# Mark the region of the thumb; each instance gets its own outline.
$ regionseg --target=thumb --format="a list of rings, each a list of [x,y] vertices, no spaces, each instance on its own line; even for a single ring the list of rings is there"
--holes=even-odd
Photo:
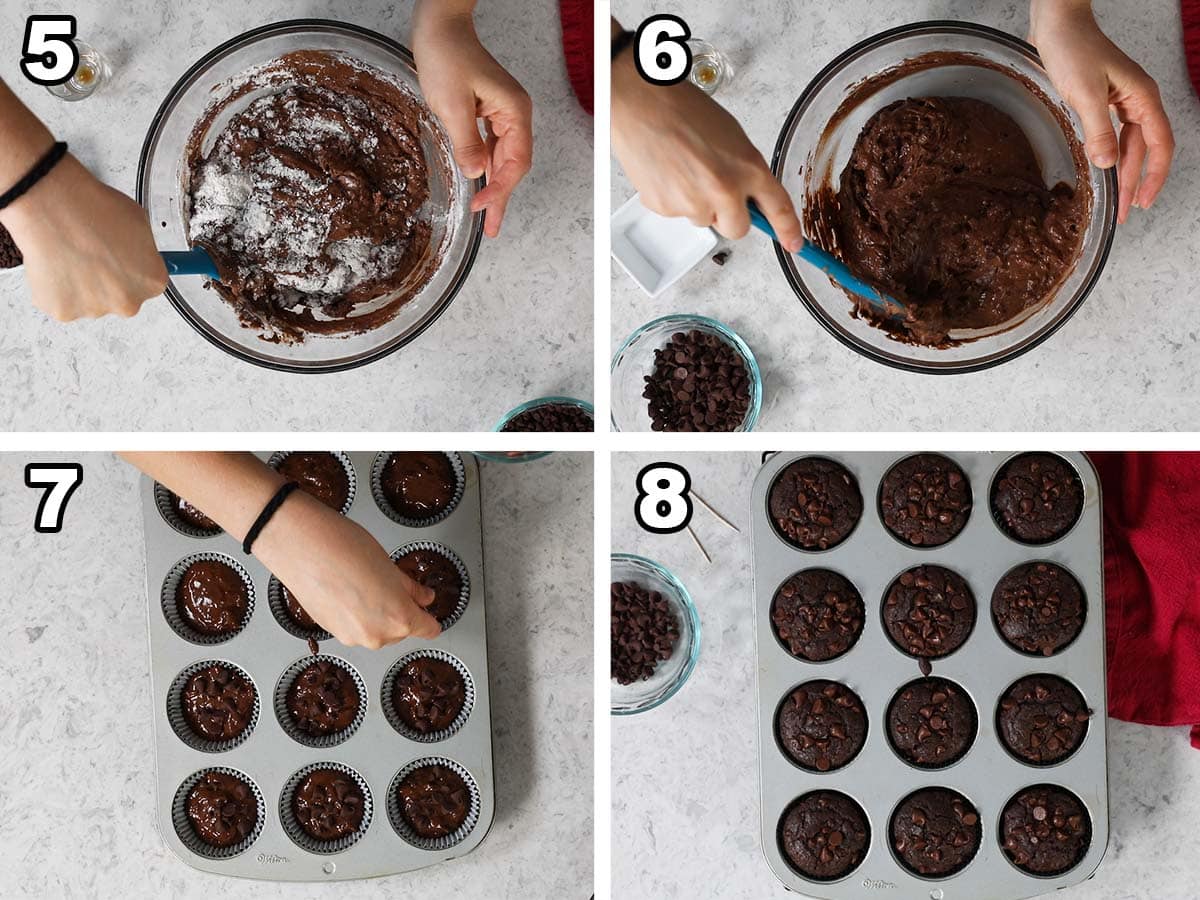
[[[436,595],[433,589],[419,584],[414,584],[413,589],[413,598],[422,609],[427,608],[435,601]]]
[[[418,609],[413,612],[409,636],[424,639],[433,639],[441,635],[441,625],[432,615],[422,609]]]
[[[1092,164],[1102,169],[1110,168],[1116,163],[1118,154],[1118,141],[1111,119],[1106,94],[1088,96],[1076,103],[1076,111],[1082,123],[1085,139],[1085,151]]]
[[[484,174],[488,159],[487,151],[479,130],[473,101],[458,104],[454,110],[441,116],[452,141],[455,162],[467,178],[478,178]]]

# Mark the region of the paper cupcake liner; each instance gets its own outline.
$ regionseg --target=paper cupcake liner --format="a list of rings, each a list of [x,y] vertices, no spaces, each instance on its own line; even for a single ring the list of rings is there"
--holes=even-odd
[[[438,852],[446,850],[460,843],[472,832],[479,820],[481,809],[480,793],[474,777],[460,764],[446,757],[425,757],[408,763],[396,774],[389,785],[386,805],[389,821],[394,831],[406,842],[419,849]],[[405,778],[414,771],[432,765],[444,766],[456,772],[468,787],[470,799],[467,815],[460,827],[450,834],[435,838],[424,838],[416,834],[404,816],[398,797],[398,788]]]
[[[307,655],[288,666],[277,683],[273,698],[273,705],[277,720],[287,735],[298,743],[311,748],[326,749],[342,743],[351,737],[362,724],[366,715],[368,700],[365,683],[353,666],[341,658],[327,654]],[[310,735],[299,728],[287,707],[287,699],[291,686],[300,673],[310,666],[321,661],[329,661],[350,674],[359,696],[359,707],[350,725],[341,731],[323,735]]]
[[[388,723],[405,738],[422,743],[435,743],[445,740],[461,730],[471,714],[475,700],[475,690],[473,680],[467,667],[457,657],[438,649],[429,648],[411,652],[393,664],[386,674],[382,684],[381,705]],[[396,679],[400,671],[411,662],[419,658],[429,658],[441,660],[453,666],[463,679],[465,690],[464,705],[452,723],[446,728],[435,732],[421,733],[411,728],[400,716],[394,708],[392,697]]]
[[[429,541],[416,541],[405,544],[391,553],[390,557],[394,562],[405,555],[416,550],[427,550],[441,554],[451,561],[459,572],[462,584],[458,601],[450,615],[443,619],[439,620],[443,632],[447,630],[460,620],[467,608],[470,597],[470,585],[469,578],[465,565],[453,551],[441,544]]]
[[[279,809],[281,823],[289,838],[301,848],[311,853],[324,855],[335,854],[348,849],[366,833],[373,819],[373,799],[367,783],[358,772],[346,765],[336,762],[319,762],[305,766],[289,777],[280,794]],[[363,813],[361,825],[355,832],[332,841],[320,841],[305,832],[296,819],[293,808],[293,795],[303,778],[319,769],[331,769],[347,775],[354,780],[363,797]]]
[[[357,479],[355,468],[346,453],[338,451],[328,451],[338,459],[346,473],[348,481],[348,493],[347,498],[340,511],[341,515],[346,515],[353,504],[357,490]],[[297,451],[277,451],[268,459],[268,465],[272,468],[277,470],[286,457]]]
[[[263,796],[255,782],[243,772],[232,768],[213,766],[196,771],[182,783],[176,793],[172,805],[172,821],[177,835],[183,844],[193,853],[209,859],[229,859],[243,853],[257,840],[265,824],[266,808]],[[187,801],[189,793],[208,772],[215,772],[237,777],[249,787],[255,799],[258,814],[256,823],[251,833],[239,843],[224,848],[211,845],[202,840],[196,832],[187,814]]]
[[[370,482],[372,494],[376,504],[382,513],[394,522],[403,526],[417,528],[432,526],[448,517],[457,507],[461,501],[465,490],[465,469],[460,455],[456,452],[442,452],[449,460],[456,479],[456,486],[453,498],[448,506],[438,514],[422,519],[414,519],[403,516],[393,508],[383,492],[381,485],[382,471],[394,452],[380,452],[374,459],[370,473]]]
[[[191,748],[205,753],[218,753],[230,750],[240,745],[253,733],[258,721],[261,705],[259,689],[247,672],[239,666],[226,660],[210,659],[190,664],[176,676],[168,690],[167,701],[167,717],[176,735]],[[188,679],[196,673],[213,665],[218,665],[231,669],[253,686],[254,692],[253,704],[247,725],[237,737],[222,741],[213,741],[205,738],[193,731],[184,714],[182,694]]]
[[[155,504],[164,521],[174,529],[187,536],[195,538],[210,538],[222,534],[222,529],[208,530],[200,528],[184,520],[173,507],[173,499],[177,496],[166,487],[156,482],[153,491]]]
[[[305,629],[293,620],[288,613],[283,595],[281,582],[272,574],[268,583],[268,601],[269,607],[277,623],[286,631],[292,635],[303,640],[312,639],[319,642],[333,639],[333,635],[326,630],[320,628],[312,629]]]
[[[162,611],[168,623],[178,636],[194,644],[210,646],[226,642],[241,633],[252,618],[255,607],[255,591],[253,581],[244,567],[232,557],[214,552],[202,552],[189,555],[175,564],[165,578],[161,594]],[[234,570],[242,579],[247,589],[247,612],[240,628],[230,634],[210,635],[196,630],[184,621],[177,608],[176,592],[185,571],[191,564],[201,561],[212,561],[224,563]]]

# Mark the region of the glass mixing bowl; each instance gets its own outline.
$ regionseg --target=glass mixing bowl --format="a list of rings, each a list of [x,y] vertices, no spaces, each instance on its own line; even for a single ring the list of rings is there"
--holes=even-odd
[[[808,205],[807,188],[818,186],[827,174],[835,191],[859,133],[872,114],[896,100],[920,96],[965,96],[987,101],[1012,117],[1028,135],[1048,184],[1076,182],[1072,153],[1057,116],[1022,82],[1001,71],[976,65],[954,64],[905,73],[865,99],[825,134],[839,106],[860,81],[930,52],[969,53],[1027,79],[1055,103],[1062,105],[1032,46],[1003,32],[971,23],[934,21],[904,26],[875,35],[854,46],[826,66],[805,89],[785,121],[773,156],[772,169],[805,213]],[[1048,302],[1008,329],[945,349],[911,345],[894,340],[882,330],[851,316],[852,301],[821,272],[776,247],[777,255],[789,284],[816,319],[839,340],[870,359],[910,371],[945,373],[976,371],[1014,358],[1050,337],[1079,308],[1100,276],[1112,242],[1116,219],[1116,172],[1087,167],[1092,198],[1091,214],[1076,265]],[[1061,106],[1081,143],[1084,134],[1076,116]]]
[[[299,372],[330,372],[356,367],[378,359],[414,340],[446,310],[471,270],[482,235],[482,216],[469,213],[470,196],[482,183],[465,180],[453,163],[449,138],[431,112],[424,120],[421,145],[430,162],[430,199],[426,208],[433,226],[432,246],[445,248],[436,271],[425,286],[391,320],[365,333],[333,336],[311,335],[295,346],[262,341],[259,331],[242,326],[235,312],[200,276],[182,276],[171,279],[166,293],[173,306],[202,335],[222,349],[246,361],[274,369]],[[184,219],[184,162],[186,145],[195,124],[216,96],[212,89],[251,68],[297,50],[338,51],[393,75],[417,98],[421,97],[412,55],[406,48],[376,33],[347,24],[321,20],[293,20],[253,29],[219,46],[193,65],[170,91],[151,124],[140,158],[136,199],[147,209],[160,249],[179,250],[188,247]],[[262,93],[254,90],[235,101],[213,125],[215,130]]]
[[[653,709],[670,699],[686,682],[696,666],[700,650],[701,627],[697,610],[684,586],[670,571],[656,562],[631,554],[611,554],[611,579],[613,583],[632,582],[648,590],[661,593],[667,601],[679,624],[680,637],[670,658],[659,663],[650,679],[623,686],[614,680],[611,684],[611,714],[616,715],[629,715]]]

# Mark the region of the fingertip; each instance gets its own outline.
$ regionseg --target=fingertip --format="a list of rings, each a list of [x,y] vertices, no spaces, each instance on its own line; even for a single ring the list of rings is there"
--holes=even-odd
[[[1108,150],[1098,150],[1089,154],[1092,164],[1101,169],[1107,169],[1112,167],[1117,161],[1116,154]]]

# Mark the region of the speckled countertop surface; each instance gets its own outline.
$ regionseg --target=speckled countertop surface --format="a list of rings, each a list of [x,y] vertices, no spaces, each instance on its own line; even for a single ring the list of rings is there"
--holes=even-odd
[[[727,322],[749,343],[763,369],[765,395],[759,431],[890,430],[1148,430],[1192,428],[1200,411],[1200,334],[1186,311],[1200,268],[1195,197],[1200,195],[1200,105],[1186,77],[1178,0],[1148,0],[1138,3],[1096,0],[1097,17],[1108,34],[1159,81],[1178,144],[1172,176],[1153,210],[1135,213],[1117,235],[1103,278],[1080,311],[1050,340],[1021,358],[984,373],[943,377],[908,374],[868,361],[830,336],[805,309],[785,280],[770,243],[755,232],[737,246],[725,267],[703,262],[667,293],[652,301],[613,262],[613,352],[638,325],[672,312],[695,312]],[[718,96],[769,160],[788,110],[814,75],[840,52],[876,32],[915,21],[944,18],[975,21],[1023,36],[1028,31],[1027,1],[981,3],[971,0],[824,3],[759,0],[737,4],[644,0],[613,0],[613,11],[631,28],[650,12],[675,12],[731,58],[738,74]],[[614,162],[613,209],[634,192]]]
[[[489,431],[504,413],[529,398],[556,394],[592,399],[592,121],[577,104],[565,74],[555,0],[495,0],[480,5],[477,29],[486,45],[535,99],[535,167],[510,204],[501,239],[486,241],[464,288],[440,320],[414,343],[382,361],[351,372],[307,378],[268,371],[230,357],[200,337],[162,297],[149,303],[135,319],[58,325],[32,307],[23,280],[0,276],[0,428],[7,430],[306,430]],[[63,103],[25,81],[18,68],[22,27],[9,27],[0,41],[0,75],[102,179],[132,196],[141,144],[157,108],[179,76],[212,47],[250,28],[287,18],[318,17],[348,21],[408,43],[410,4],[373,0],[261,0],[252,4],[236,0],[93,0],[89,2],[0,0],[0,21],[21,23],[30,12],[76,14],[80,35],[110,56],[116,76],[103,92],[78,104]]]
[[[63,534],[37,536],[31,528],[39,493],[22,487],[25,456],[0,454],[0,543],[4,548],[4,576],[0,594],[0,679],[8,686],[0,695],[0,842],[4,842],[2,895],[44,898],[146,897],[365,898],[408,896],[478,898],[587,897],[592,889],[593,842],[592,721],[592,464],[590,454],[559,454],[521,466],[482,462],[484,545],[489,591],[489,646],[497,813],[492,830],[479,849],[460,859],[396,877],[329,885],[252,882],[201,873],[184,864],[161,842],[155,827],[152,733],[145,620],[144,555],[137,472],[111,455],[70,456],[84,466],[84,481],[71,501]],[[38,454],[37,461],[60,459],[57,454]]]
[[[692,594],[702,622],[702,646],[698,667],[677,695],[655,711],[612,721],[613,900],[649,897],[754,900],[791,897],[770,871],[760,850],[754,678],[754,634],[750,617],[751,583],[748,498],[758,468],[759,454],[617,454],[613,458],[613,551],[644,555],[671,568]],[[1081,900],[1131,900],[1148,897],[1177,900],[1194,897],[1200,837],[1194,823],[1200,804],[1200,753],[1190,747],[1186,728],[1153,728],[1110,720],[1109,762],[1111,838],[1107,854],[1093,879],[1056,896]],[[688,468],[695,490],[743,531],[735,535],[698,507],[692,525],[715,561],[708,566],[685,533],[657,537],[642,531],[633,520],[634,478],[642,466],[665,458]]]

